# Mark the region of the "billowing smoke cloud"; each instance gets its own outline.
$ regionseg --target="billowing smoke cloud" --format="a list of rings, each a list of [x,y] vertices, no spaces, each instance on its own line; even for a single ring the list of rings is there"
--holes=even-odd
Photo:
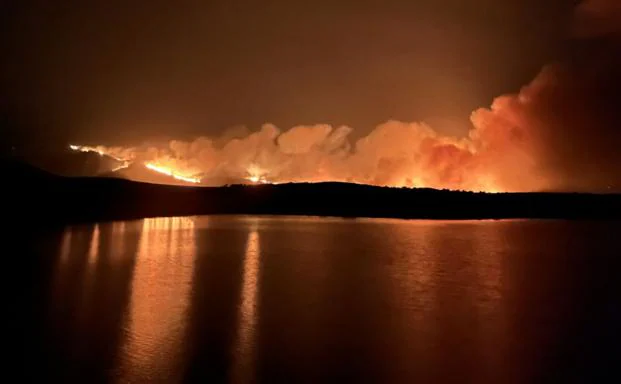
[[[621,84],[621,52],[618,39],[609,38],[621,30],[621,1],[587,0],[577,8],[575,26],[581,37],[597,38],[602,41],[590,41],[587,48],[580,48],[580,54],[544,68],[536,78],[516,94],[501,96],[494,100],[491,107],[477,110],[471,116],[472,127],[467,137],[461,138],[442,136],[426,123],[389,121],[376,127],[370,134],[356,141],[350,139],[352,128],[345,126],[315,125],[293,127],[284,131],[267,123],[254,133],[239,127],[218,138],[201,137],[193,141],[172,141],[167,146],[124,149],[109,149],[117,156],[134,161],[153,162],[184,175],[200,175],[204,184],[217,185],[245,180],[279,182],[345,181],[377,185],[458,189],[481,191],[531,191],[554,190],[595,191],[621,191],[621,104],[618,96]]]
[[[248,180],[274,182],[303,182],[340,181],[389,186],[428,187],[485,191],[542,189],[547,187],[540,176],[531,157],[534,147],[527,132],[523,132],[513,116],[504,112],[510,106],[511,98],[496,100],[491,110],[478,110],[473,116],[475,127],[468,138],[460,139],[438,135],[432,128],[422,123],[410,123],[390,121],[378,126],[368,135],[352,143],[349,137],[353,129],[345,126],[335,127],[328,125],[298,126],[282,131],[272,124],[264,124],[259,131],[224,142],[217,138],[202,137],[190,142],[172,141],[165,148],[146,147],[121,150],[117,148],[103,151],[121,159],[154,164],[172,169],[179,175],[190,176],[200,175],[204,184],[218,185]]]

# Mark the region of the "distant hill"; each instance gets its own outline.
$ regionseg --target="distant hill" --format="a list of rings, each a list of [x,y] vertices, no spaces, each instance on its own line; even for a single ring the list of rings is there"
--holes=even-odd
[[[192,187],[149,184],[113,178],[73,178],[56,176],[11,159],[0,164],[6,178],[3,187],[5,217],[38,222],[64,223],[85,221],[126,219],[161,216],[178,216],[212,214],[311,215],[324,216],[447,219],[553,218],[562,219],[621,219],[621,195],[615,194],[604,195],[568,193],[521,193],[493,194],[422,189],[392,188],[342,183],[259,185],[236,185],[224,187]]]
[[[31,184],[39,182],[54,180],[57,178],[50,173],[36,167],[20,160],[13,158],[4,157],[0,159],[0,173],[5,180],[5,188],[21,188],[17,183],[24,183]]]
[[[65,176],[78,177],[95,176],[110,171],[119,165],[119,163],[108,157],[93,153],[78,152],[65,148],[51,150],[49,149],[43,150],[23,149],[15,154],[14,158],[28,163],[53,174]]]

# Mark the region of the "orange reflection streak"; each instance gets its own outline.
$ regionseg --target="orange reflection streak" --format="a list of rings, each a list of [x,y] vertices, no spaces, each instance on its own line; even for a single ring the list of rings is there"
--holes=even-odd
[[[243,383],[250,382],[253,375],[254,351],[255,338],[257,319],[257,297],[259,286],[259,267],[260,249],[259,236],[258,231],[254,230],[249,232],[244,259],[242,289],[240,300],[238,329],[237,334],[236,350],[234,360],[234,365],[232,371],[234,376],[232,381],[235,383]]]
[[[498,302],[502,300],[502,289],[503,285],[502,266],[502,257],[506,249],[506,244],[503,243],[502,232],[506,226],[511,225],[512,221],[482,221],[473,229],[476,231],[473,237],[476,245],[478,257],[474,266],[478,281],[477,300],[477,305],[482,312],[492,313],[498,310]]]
[[[78,324],[83,323],[83,319],[89,315],[92,300],[93,288],[95,285],[95,270],[100,257],[100,229],[99,224],[95,224],[90,241],[87,256],[87,261],[86,268],[83,274],[82,292],[80,292],[81,298],[78,306],[76,310],[76,315],[78,319]]]
[[[122,260],[124,257],[124,243],[126,228],[126,222],[112,222],[112,239],[113,239],[111,256],[113,256],[119,260]]]
[[[438,231],[438,226],[443,225],[439,222],[420,221],[411,223],[395,222],[393,229],[395,244],[400,251],[395,260],[395,274],[399,285],[399,294],[406,296],[406,302],[411,306],[409,309],[416,326],[423,328],[431,325],[429,317],[436,304],[436,300],[434,284],[434,274],[436,267],[436,250],[432,239],[434,231]]]
[[[53,288],[51,292],[53,302],[64,296],[63,288],[64,288],[63,284],[66,280],[66,275],[69,261],[72,249],[72,242],[79,238],[79,234],[76,229],[76,234],[73,233],[72,227],[67,227],[62,234],[62,240],[59,250],[59,258],[55,268],[53,284]]]
[[[486,325],[472,329],[472,336],[477,338],[478,343],[471,353],[478,353],[482,361],[489,362],[484,365],[479,382],[503,382],[501,368],[507,352],[505,346],[510,344],[506,339],[508,323],[503,294],[503,257],[507,254],[508,247],[505,241],[504,234],[509,226],[515,225],[516,221],[480,221],[472,225],[471,239],[472,237],[476,257],[473,258],[472,271],[473,284],[472,295],[472,309],[476,312],[479,323]]]
[[[187,321],[187,311],[192,282],[196,245],[193,219],[175,217],[173,218],[156,218],[144,220],[131,286],[131,294],[126,321],[127,338],[121,350],[124,357],[120,360],[128,365],[121,371],[137,375],[146,382],[161,380],[159,373],[181,372],[177,369],[173,369],[173,365],[177,363],[173,357],[179,356]]]
[[[99,226],[97,223],[94,228],[92,236],[88,253],[88,262],[89,266],[93,266],[96,263],[99,251],[100,235],[100,231]]]
[[[65,264],[68,260],[71,249],[72,231],[71,227],[69,227],[64,231],[60,250],[60,262],[61,264]]]

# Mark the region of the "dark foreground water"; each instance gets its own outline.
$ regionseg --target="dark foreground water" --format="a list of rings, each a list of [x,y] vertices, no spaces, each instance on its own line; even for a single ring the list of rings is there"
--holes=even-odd
[[[8,352],[18,360],[5,372],[15,372],[22,382],[34,377],[41,382],[178,382],[195,380],[205,382],[322,382],[431,383],[592,382],[612,380],[621,361],[619,345],[621,277],[620,224],[611,222],[503,221],[462,222],[250,217],[164,218],[73,226],[60,231],[31,231],[25,227],[9,241],[20,247],[4,257],[22,262],[3,271],[12,288],[4,291],[16,301],[4,314],[18,324],[4,332],[19,340]]]

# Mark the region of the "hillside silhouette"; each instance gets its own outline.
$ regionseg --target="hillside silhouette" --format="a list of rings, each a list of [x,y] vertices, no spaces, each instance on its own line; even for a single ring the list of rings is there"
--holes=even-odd
[[[17,160],[5,158],[0,164],[6,182],[3,187],[5,194],[5,215],[12,219],[59,223],[142,218],[146,217],[218,214],[287,215],[421,219],[494,219],[517,218],[594,219],[621,219],[621,195],[615,194],[604,195],[571,193],[510,193],[494,194],[425,189],[392,188],[333,182],[266,185],[236,185],[217,187],[174,186],[143,183],[114,178],[94,177],[69,177],[57,176]]]

